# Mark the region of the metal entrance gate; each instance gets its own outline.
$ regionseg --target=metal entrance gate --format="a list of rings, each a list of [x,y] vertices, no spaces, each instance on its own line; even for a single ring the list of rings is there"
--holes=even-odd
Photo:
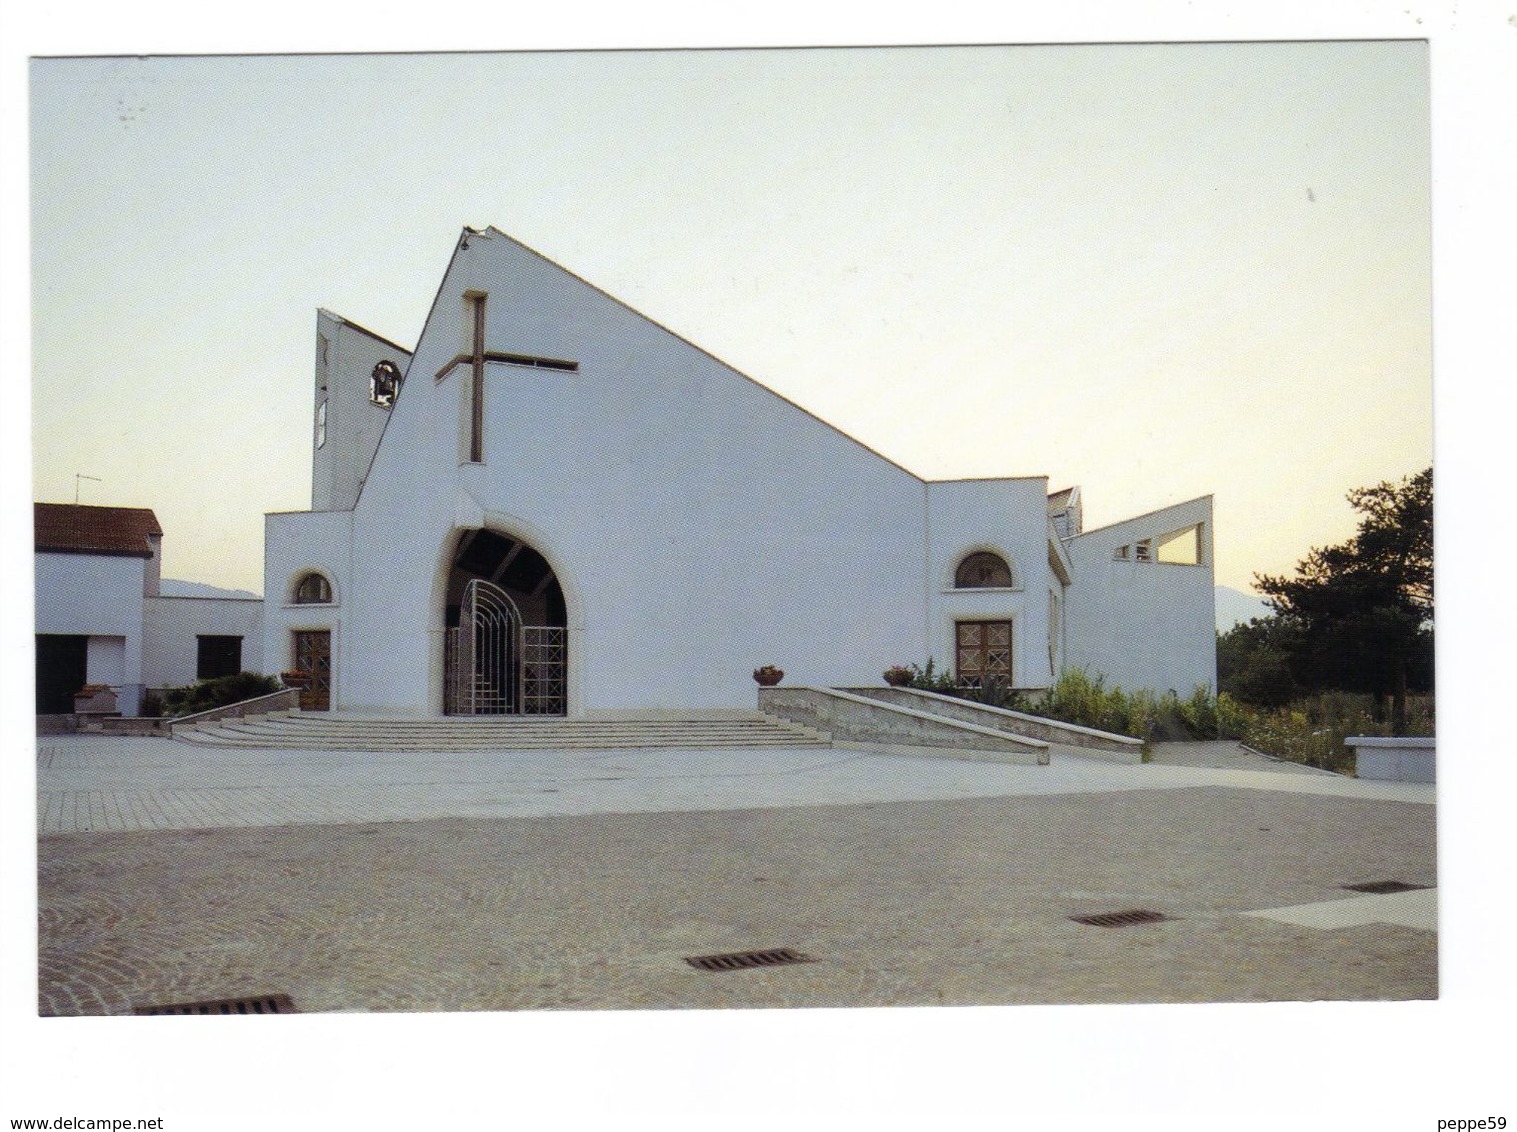
[[[478,577],[466,583],[457,627],[446,630],[444,711],[448,714],[529,714],[562,715],[566,713],[567,629],[554,626],[524,626],[518,606],[503,589]]]

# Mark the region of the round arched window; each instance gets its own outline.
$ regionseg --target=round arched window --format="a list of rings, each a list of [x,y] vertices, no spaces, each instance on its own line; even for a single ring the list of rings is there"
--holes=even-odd
[[[976,552],[965,557],[958,566],[955,577],[955,588],[974,588],[1012,587],[1013,579],[1009,566],[999,555],[989,552]]]
[[[312,572],[304,575],[299,581],[295,589],[294,602],[298,604],[330,604],[332,600],[332,592],[330,582],[320,573]]]

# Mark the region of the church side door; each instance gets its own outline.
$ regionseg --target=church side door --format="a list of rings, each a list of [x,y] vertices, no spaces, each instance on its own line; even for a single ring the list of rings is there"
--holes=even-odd
[[[294,632],[294,669],[309,674],[309,681],[300,694],[300,709],[304,711],[325,711],[330,709],[331,665],[330,630],[303,630]]]
[[[1011,646],[1012,642],[1012,624],[1008,621],[978,621],[974,622],[958,622],[956,626],[957,650],[957,677],[960,688],[1010,688],[1012,684]]]

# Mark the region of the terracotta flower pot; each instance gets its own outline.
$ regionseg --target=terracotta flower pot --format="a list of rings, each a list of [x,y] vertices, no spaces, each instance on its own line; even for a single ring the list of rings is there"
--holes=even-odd
[[[772,666],[765,666],[754,671],[753,676],[761,687],[772,687],[778,685],[783,678],[784,672]]]

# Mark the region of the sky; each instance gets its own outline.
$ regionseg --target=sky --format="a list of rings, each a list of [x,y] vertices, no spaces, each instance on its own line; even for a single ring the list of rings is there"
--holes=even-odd
[[[922,1124],[1002,1128],[1008,1114],[1148,1129],[1427,1129],[1441,1118],[1499,1110],[1511,1000],[1509,909],[1489,899],[1510,873],[1510,523],[1517,234],[1517,13],[1480,0],[1324,5],[1316,0],[1198,5],[1188,0],[855,8],[782,0],[731,11],[721,5],[386,6],[265,0],[255,15],[168,0],[78,3],[0,8],[0,125],[4,128],[0,346],[15,398],[0,419],[6,509],[3,696],[12,757],[0,761],[6,930],[0,936],[9,1116],[169,1114],[168,1128],[293,1128],[475,1123],[504,1097],[522,1126],[727,1127]],[[152,506],[165,522],[167,575],[259,590],[261,513],[306,505],[314,310],[323,305],[410,346],[462,225],[495,224],[924,476],[1042,474],[1084,487],[1089,526],[1208,492],[1217,496],[1217,580],[1239,587],[1353,531],[1347,489],[1412,473],[1429,461],[1429,103],[1438,459],[1440,1002],[1390,1004],[318,1018],[244,1031],[125,1030],[112,1019],[45,1025],[33,1015],[35,846],[31,794],[29,499],[70,501],[81,472],[81,502]],[[164,60],[165,54],[894,43],[1095,42],[1241,41],[1255,46],[716,55]],[[28,57],[128,55],[129,59],[41,64]],[[1300,41],[1414,40],[1360,47]]]
[[[164,575],[261,592],[262,513],[308,507],[314,311],[323,306],[408,347],[414,344],[460,227],[495,225],[925,478],[1048,475],[1051,489],[1081,485],[1088,528],[1208,493],[1215,495],[1217,582],[1247,589],[1255,572],[1287,573],[1308,549],[1352,534],[1348,489],[1416,473],[1432,458],[1429,68],[1425,42],[1359,42],[171,58],[44,58],[31,63],[33,486],[38,499],[152,507],[165,528]]]

